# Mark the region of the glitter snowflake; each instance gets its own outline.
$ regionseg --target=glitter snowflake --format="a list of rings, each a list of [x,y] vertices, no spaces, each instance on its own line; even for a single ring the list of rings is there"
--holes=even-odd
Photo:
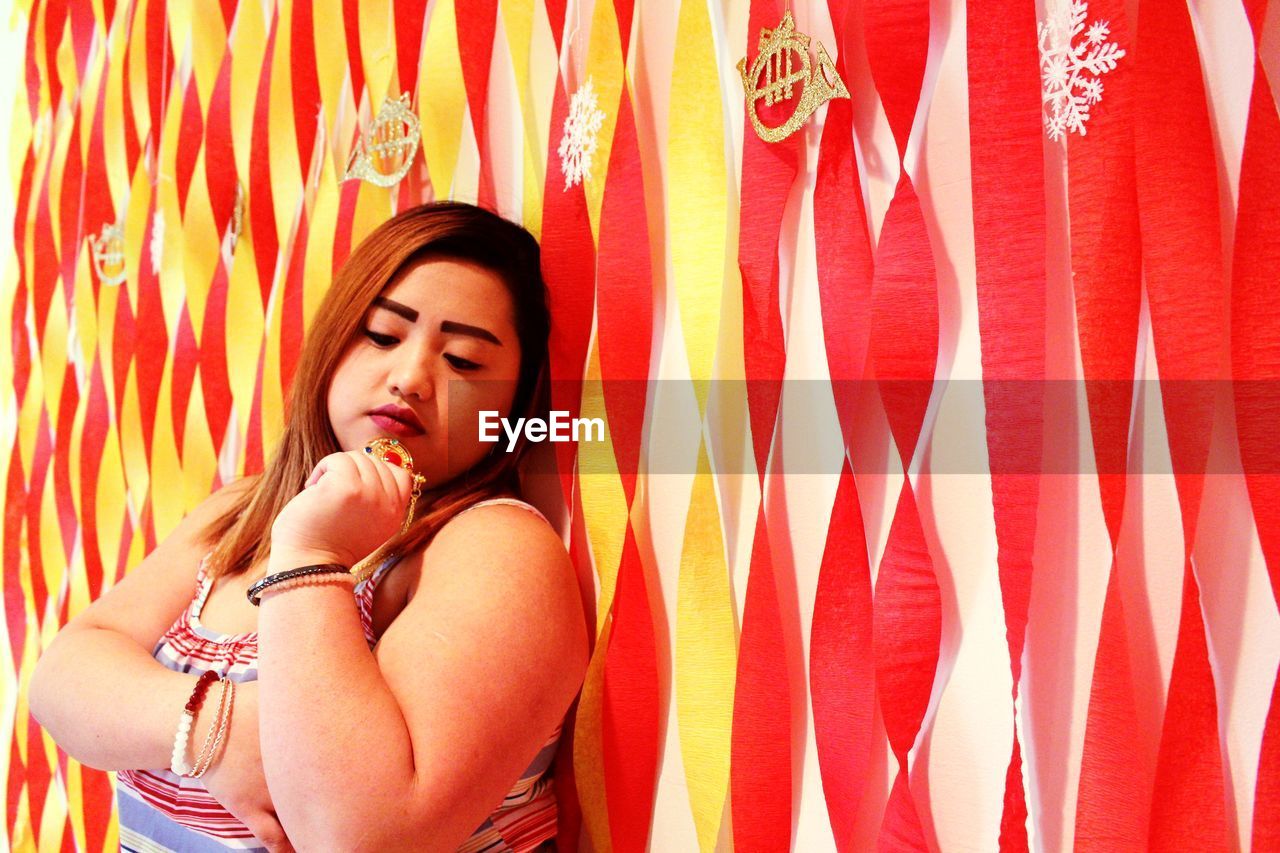
[[[162,211],[157,209],[153,215],[151,239],[149,247],[149,252],[152,274],[158,274],[160,270],[162,261],[165,236],[165,221]]]
[[[1038,27],[1045,127],[1051,139],[1060,141],[1069,131],[1085,135],[1091,106],[1101,100],[1103,89],[1101,75],[1115,69],[1118,60],[1125,55],[1125,51],[1107,40],[1109,33],[1109,22],[1096,19],[1086,30],[1087,4],[1084,0],[1073,0],[1070,4],[1060,3]],[[1074,43],[1083,30],[1085,39]]]
[[[597,139],[605,118],[605,113],[598,108],[598,99],[589,77],[570,99],[569,113],[564,123],[563,134],[558,149],[562,171],[565,177],[565,190],[591,176],[591,167],[597,144]]]

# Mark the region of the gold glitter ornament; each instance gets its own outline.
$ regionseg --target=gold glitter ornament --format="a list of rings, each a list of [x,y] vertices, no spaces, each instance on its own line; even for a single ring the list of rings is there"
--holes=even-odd
[[[396,438],[378,437],[369,442],[364,449],[365,453],[384,462],[403,468],[413,475],[413,484],[406,516],[400,531],[401,535],[407,531],[413,519],[417,500],[420,496],[426,478],[414,471],[412,455]],[[357,584],[368,578],[385,557],[386,542],[368,556],[352,567],[352,574],[356,576]]]
[[[849,92],[822,45],[816,42],[817,71],[813,67],[808,52],[810,37],[796,31],[791,12],[787,11],[778,27],[772,30],[762,28],[756,58],[748,71],[745,56],[738,64],[746,96],[746,112],[759,137],[766,142],[778,142],[795,133],[819,106],[836,97],[849,98]],[[766,106],[793,99],[796,82],[802,85],[799,101],[787,120],[780,126],[766,126],[757,113],[757,102],[763,99]],[[800,69],[795,71],[793,56],[800,57]]]
[[[245,202],[245,193],[243,183],[237,180],[236,187],[236,193],[232,215],[228,231],[229,242],[228,249],[234,255],[234,249],[243,231],[243,217]]]
[[[362,179],[379,186],[389,187],[399,182],[407,173],[417,151],[420,137],[420,121],[410,108],[409,93],[405,92],[395,99],[386,100],[373,123],[364,133],[352,152],[343,180]]]
[[[98,237],[91,238],[92,256],[95,269],[102,284],[109,285],[120,285],[125,279],[126,275],[123,226],[116,224],[105,224]]]

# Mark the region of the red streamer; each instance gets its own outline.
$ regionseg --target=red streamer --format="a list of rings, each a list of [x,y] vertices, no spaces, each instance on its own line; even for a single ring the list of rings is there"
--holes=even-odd
[[[785,204],[798,170],[801,137],[795,135],[774,144],[766,143],[749,127],[744,131],[739,242],[739,265],[742,281],[744,355],[747,398],[753,446],[761,488],[761,500],[757,515],[739,644],[731,737],[730,777],[734,847],[743,850],[785,849],[790,845],[793,797],[791,703],[793,674],[787,664],[777,585],[767,529],[765,476],[777,416],[786,355],[779,305],[779,236]],[[749,17],[746,61],[754,62],[760,30],[776,27],[783,17],[782,4],[771,0],[752,0]],[[795,108],[799,94],[782,104],[782,110]]]
[[[643,177],[630,93],[625,83],[620,97],[600,221],[597,321],[604,397],[614,451],[628,509],[623,552],[617,578],[603,682],[603,760],[609,789],[608,811],[613,850],[647,851],[658,770],[660,693],[654,622],[642,563],[630,520],[644,419],[652,333],[652,280]]]
[[[1032,580],[1032,562],[1040,482],[1039,471],[1043,422],[1043,382],[1045,375],[1046,295],[1045,257],[1047,233],[1045,206],[1041,90],[1034,6],[1025,3],[992,1],[967,6],[970,127],[976,269],[988,450],[992,467],[992,488],[1001,593],[1004,609],[1015,704],[1018,695]],[[1000,838],[1001,850],[1026,850],[1028,846],[1019,741],[1016,725],[1006,783]]]
[[[1224,776],[1219,742],[1216,698],[1190,555],[1194,544],[1214,415],[1216,383],[1226,375],[1226,315],[1215,157],[1202,75],[1190,16],[1183,0],[1149,0],[1140,18],[1137,37],[1135,155],[1143,260],[1170,450],[1181,513],[1184,542],[1183,605],[1156,772],[1149,843],[1157,850],[1175,846],[1206,850],[1228,849],[1231,836],[1226,821]],[[1180,93],[1176,99],[1159,97],[1168,90]]]
[[[905,469],[911,468],[932,389],[938,350],[938,314],[936,272],[923,215],[904,158],[911,125],[918,107],[928,47],[929,5],[923,0],[898,3],[873,3],[866,8],[865,33],[869,66],[897,144],[900,173],[875,252],[870,353],[888,423]],[[908,754],[923,724],[936,672],[941,636],[940,595],[909,477],[904,478],[877,579],[873,623],[876,688],[891,747],[899,766],[880,829],[879,846],[907,850],[926,850],[924,827],[909,786]]]
[[[1280,216],[1280,120],[1266,70],[1259,56],[1267,0],[1244,0],[1255,43],[1254,81],[1251,95],[1240,176],[1231,295],[1231,349],[1237,432],[1256,528],[1276,601],[1280,607],[1280,469],[1276,468],[1275,429],[1280,410],[1274,388],[1280,376],[1280,310],[1272,293],[1275,272],[1280,266],[1280,241],[1274,225]],[[1255,794],[1252,835],[1252,850],[1280,848],[1280,724],[1280,680],[1276,683],[1264,730]]]
[[[256,97],[253,125],[251,133],[247,221],[253,237],[254,256],[264,313],[268,306],[276,268],[279,242],[274,211],[269,132],[270,116],[270,85],[279,17],[278,9],[273,15],[263,59],[263,68]]]
[[[872,632],[872,592],[869,557],[856,485],[849,462],[845,457],[829,525],[815,597],[810,640],[810,688],[815,738],[825,798],[837,850],[852,851],[858,811],[868,780],[876,698]],[[853,142],[852,102],[835,99],[829,103],[821,142],[814,195],[814,222],[818,280],[828,363],[845,449],[852,445],[857,390],[866,364],[870,333],[872,254]],[[848,80],[846,57],[855,38],[843,0],[832,0],[828,7],[840,43],[835,65],[842,79]]]
[[[472,120],[472,125],[480,158],[480,169],[477,204],[491,210],[496,209],[496,198],[487,124],[487,99],[497,11],[497,0],[469,0],[463,13],[457,16],[457,34],[463,78]],[[553,123],[552,127],[562,126]]]
[[[1119,581],[1122,568],[1117,550],[1127,485],[1126,464],[1141,295],[1141,253],[1134,172],[1132,40],[1123,0],[1094,0],[1093,14],[1110,22],[1110,39],[1129,53],[1107,77],[1105,101],[1093,107],[1087,136],[1071,137],[1068,152],[1072,266],[1079,339],[1103,514],[1111,542],[1112,557],[1093,672],[1075,817],[1075,846],[1080,852],[1146,848],[1152,770],[1139,741],[1132,736],[1139,724],[1130,665],[1130,648]]]

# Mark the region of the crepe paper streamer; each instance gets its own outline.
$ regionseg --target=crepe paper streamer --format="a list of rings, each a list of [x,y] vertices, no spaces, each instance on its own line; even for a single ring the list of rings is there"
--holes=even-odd
[[[681,197],[683,203],[671,206],[668,238],[672,260],[672,277],[678,303],[688,363],[701,418],[706,416],[708,382],[711,377],[719,339],[719,323],[722,304],[721,294],[706,284],[725,279],[727,236],[730,228],[726,199],[729,181],[724,154],[724,121],[719,88],[706,85],[708,80],[718,79],[710,19],[700,3],[681,4],[676,36],[670,102],[684,107],[670,112],[667,145],[667,198]]]
[[[847,457],[842,466],[817,583],[810,636],[809,679],[816,745],[827,809],[837,850],[852,851],[856,821],[867,778],[874,737],[875,677],[872,642],[872,595],[869,559],[856,485]],[[829,103],[821,142],[814,195],[814,224],[818,280],[826,352],[845,448],[851,445],[856,395],[867,359],[870,331],[872,252],[853,144],[852,103],[837,98]],[[846,58],[854,39],[862,36],[842,0],[832,0],[828,5],[837,40],[836,70],[848,80]]]
[[[618,100],[618,129],[610,152],[609,181],[603,192],[599,241],[597,318],[604,400],[608,414],[609,429],[628,508],[635,502],[653,335],[653,289],[644,184],[630,90],[624,87]]]
[[[659,685],[653,620],[643,569],[632,529],[628,523],[613,610],[613,625],[605,664],[603,716],[603,754],[609,809],[609,821],[613,851],[647,851],[657,782],[659,739]]]
[[[567,11],[568,0],[545,0],[544,5],[550,28],[555,41],[556,51],[559,55],[563,47],[564,24]]]
[[[905,470],[909,470],[917,448],[936,369],[938,346],[938,314],[936,273],[923,215],[904,158],[912,121],[919,105],[928,46],[929,4],[915,0],[909,4],[875,5],[865,10],[864,31],[871,71],[899,150],[900,176],[882,226],[874,260],[870,353],[884,409]],[[899,768],[880,829],[880,844],[925,850],[923,825],[909,786],[908,754],[923,724],[937,666],[941,631],[941,606],[935,575],[922,532],[909,475],[902,484],[877,578],[873,622],[876,685],[884,722]]]
[[[922,727],[935,679],[941,635],[941,604],[940,593],[909,480],[904,479],[875,585],[872,632],[877,691],[890,746],[899,766],[880,829],[879,845],[889,849],[927,850],[922,822],[909,786],[908,755]]]
[[[583,401],[582,380],[589,350],[595,295],[596,253],[580,185],[563,192],[557,184],[558,172],[553,168],[556,157],[554,150],[546,152],[546,182],[543,194],[541,256],[543,275],[549,290],[548,306],[553,319],[549,344],[552,410],[566,411],[570,419],[578,417]],[[578,786],[583,819],[595,848],[609,852],[608,806],[604,798],[603,753],[601,725],[604,654],[593,654],[583,687],[574,734],[574,775],[583,782]],[[563,495],[570,510],[570,554],[579,565],[586,551],[582,541],[583,525],[577,524],[575,479],[576,441],[555,444],[557,470]],[[562,76],[557,78],[552,111],[552,127],[562,125],[569,105]],[[607,623],[596,644],[607,649]]]
[[[522,209],[523,226],[536,237],[540,236],[544,161],[543,154],[547,149],[545,121],[539,124],[539,112],[533,89],[535,57],[543,58],[546,39],[541,39],[535,44],[535,0],[500,0],[500,9],[520,106],[523,129]],[[552,77],[558,70],[551,70]]]
[[[1025,4],[992,1],[967,6],[970,123],[976,274],[988,453],[991,461],[994,517],[998,546],[999,577],[1013,685],[1014,737],[1006,781],[1000,836],[1001,850],[1028,850],[1026,799],[1022,782],[1021,749],[1016,716],[1031,590],[1042,450],[1046,319],[1046,224],[1042,100],[1034,8]]]
[[[868,552],[856,485],[848,458],[844,459],[831,516],[816,592],[810,642],[810,685],[815,737],[823,787],[836,847],[841,852],[853,850],[858,809],[866,788],[873,743],[876,675],[873,654],[873,599]]]
[[[779,237],[784,208],[798,169],[801,138],[795,135],[772,145],[748,131],[743,136],[739,252],[739,265],[742,281],[744,371],[752,440],[761,495],[754,532],[740,638],[734,698],[730,772],[734,846],[742,850],[784,849],[790,845],[794,780],[791,767],[793,674],[787,663],[777,586],[766,519],[765,482],[769,453],[777,419],[786,356],[779,302]],[[777,26],[783,17],[782,4],[768,0],[753,0],[750,11],[745,55],[754,62],[760,30]]]
[[[556,162],[558,155],[551,149],[547,159],[541,258],[544,278],[549,287],[549,307],[553,322],[550,340],[551,408],[567,412],[570,419],[578,416],[581,393],[579,383],[583,373],[591,329],[595,292],[595,247],[588,220],[584,195],[579,184],[564,191]],[[556,443],[557,467],[566,499],[571,496],[576,446],[574,442]],[[551,127],[562,127],[568,108],[568,100],[562,81],[556,88]]]
[[[1273,389],[1280,376],[1280,314],[1267,286],[1280,262],[1280,243],[1274,227],[1280,211],[1280,124],[1270,80],[1259,56],[1267,0],[1245,0],[1245,9],[1251,24],[1255,47],[1254,75],[1241,165],[1231,288],[1231,356],[1237,435],[1257,532],[1276,600],[1280,606],[1280,467],[1275,442],[1277,402]],[[1280,680],[1276,681],[1264,729],[1255,791],[1251,849],[1258,850],[1280,847],[1280,733]]]
[[[1119,577],[1124,568],[1117,548],[1127,485],[1127,458],[1141,294],[1141,253],[1134,172],[1133,64],[1123,63],[1107,76],[1106,103],[1091,113],[1089,134],[1070,138],[1067,150],[1073,279],[1078,333],[1101,502],[1112,554],[1094,664],[1078,788],[1074,845],[1083,852],[1146,848],[1153,769],[1133,732],[1138,728],[1135,688],[1130,669],[1130,650]],[[1092,13],[1110,24],[1110,40],[1128,49],[1133,43],[1124,4],[1115,0],[1093,0]]]
[[[595,136],[596,145],[588,173],[582,179],[593,234],[599,238],[601,207],[611,160],[610,154],[616,125],[620,118],[618,105],[624,89],[625,59],[613,2],[607,0],[594,5],[584,81],[589,79],[597,98],[598,107],[603,114],[603,121]],[[563,124],[553,126],[549,142],[557,151],[564,129]]]
[[[1201,850],[1225,849],[1232,843],[1225,808],[1225,787],[1215,692],[1191,560],[1209,450],[1218,380],[1225,378],[1227,358],[1226,296],[1223,282],[1215,156],[1200,65],[1188,10],[1183,2],[1152,0],[1141,16],[1137,32],[1135,153],[1143,260],[1168,438],[1182,519],[1185,556],[1183,606],[1156,771],[1149,842],[1152,847],[1191,846]],[[1159,108],[1147,99],[1172,89],[1182,95]],[[1180,156],[1168,156],[1173,144]]]
[[[757,512],[739,651],[733,711],[731,774],[734,849],[751,850],[788,850],[792,833],[791,802],[794,782],[791,763],[791,687],[783,638],[783,627],[774,576],[766,518],[763,509]]]
[[[250,154],[248,169],[248,218],[247,227],[252,233],[258,282],[264,313],[270,298],[279,247],[279,232],[275,214],[270,128],[272,117],[270,91],[279,16],[277,12],[272,18],[263,58],[263,66],[254,104]]]
[[[684,199],[669,209],[668,243],[671,259],[671,282],[678,305],[688,363],[701,422],[705,422],[708,393],[719,339],[722,290],[706,283],[725,281],[729,228],[724,119],[719,88],[706,83],[718,78],[713,36],[707,5],[683,2],[679,9],[669,102],[685,107],[670,114],[667,141],[666,197]],[[680,747],[690,808],[701,851],[716,848],[729,787],[731,738],[737,646],[734,611],[719,508],[704,433],[700,430],[697,464],[686,520],[678,581],[674,657],[674,683]]]
[[[402,91],[410,91],[419,77],[419,68],[428,0],[394,0],[392,10],[396,49],[398,89]]]
[[[1151,813],[1150,849],[1231,850],[1223,804],[1224,774],[1219,743],[1217,703],[1201,611],[1199,588],[1189,557],[1184,568],[1184,583],[1178,641],[1168,692]]]
[[[467,98],[458,46],[454,0],[440,0],[433,7],[424,45],[417,90],[417,108],[420,116],[422,149],[425,157],[435,199],[453,198],[452,187],[461,141],[461,133]]]
[[[612,607],[613,626],[605,659],[602,745],[613,850],[647,850],[653,812],[659,750],[659,682],[654,623],[645,582],[645,573],[632,526],[652,337],[652,286],[643,177],[629,91],[624,86],[618,102],[618,132],[611,150],[600,225],[597,307],[597,340],[608,429],[624,496],[621,513],[609,512],[604,518],[613,530],[622,530],[625,536]]]
[[[1252,849],[1261,850],[1267,849],[1280,835],[1280,821],[1276,819],[1277,803],[1280,799],[1280,668],[1275,678],[1270,707],[1264,729],[1256,778],[1255,805],[1252,826]]]
[[[356,45],[358,49],[358,61],[363,69],[365,93],[370,116],[377,115],[386,99],[399,95],[390,91],[391,81],[396,71],[394,12],[392,0],[366,0],[359,3],[352,3],[358,34]],[[357,87],[353,91],[358,103],[362,100]]]
[[[487,111],[489,80],[497,13],[497,0],[467,0],[464,14],[456,21],[462,71],[476,144],[480,154],[478,205],[496,211],[496,194],[488,132]]]

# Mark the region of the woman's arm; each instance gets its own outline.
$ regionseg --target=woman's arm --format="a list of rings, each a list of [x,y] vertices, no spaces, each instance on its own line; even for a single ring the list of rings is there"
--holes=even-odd
[[[264,769],[281,823],[299,849],[386,850],[453,850],[495,809],[565,713],[582,681],[587,661],[587,637],[577,580],[560,539],[544,522],[522,508],[498,505],[478,508],[448,523],[425,551],[417,593],[386,631],[371,655],[348,587],[335,584],[299,587],[264,596],[259,621],[260,722]],[[321,553],[273,553],[271,572],[326,559]]]
[[[107,770],[168,767],[179,716],[196,683],[197,676],[173,672],[151,657],[155,645],[194,595],[196,558],[202,546],[198,538],[208,523],[228,507],[246,481],[239,481],[210,496],[186,517],[163,542],[132,571],[61,629],[37,662],[29,687],[29,706],[33,716],[68,754],[87,766]],[[213,714],[201,712],[197,717],[193,742],[199,744]]]

